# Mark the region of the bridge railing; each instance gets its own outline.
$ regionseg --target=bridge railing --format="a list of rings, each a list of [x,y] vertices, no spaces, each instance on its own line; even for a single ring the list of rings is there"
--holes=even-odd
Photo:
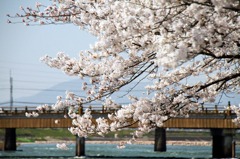
[[[67,109],[57,110],[58,111],[54,110],[50,109],[51,110],[44,110],[40,111],[36,109],[38,107],[11,107],[13,108],[9,107],[5,106],[6,107],[0,107],[0,114],[25,114],[27,112],[32,112],[45,113],[49,114],[50,113],[61,113],[65,114],[67,113]],[[90,109],[92,112],[92,114],[107,113],[112,113],[119,109],[121,107],[113,108],[109,108],[105,106],[88,106],[82,107],[83,106],[79,107],[76,113],[83,114],[86,109]]]
[[[40,113],[54,113],[52,114],[59,113],[65,114],[67,113],[67,109],[59,110],[58,111],[54,110],[48,110],[38,111],[35,106],[28,107],[30,106],[22,107],[15,107],[3,106],[5,107],[0,107],[0,114],[25,114],[26,112],[30,112],[34,111]],[[229,101],[228,106],[220,105],[212,105],[208,104],[202,105],[198,112],[190,112],[193,114],[217,114],[219,113],[228,115],[234,113],[230,110],[229,105],[230,107],[230,103]],[[76,113],[83,114],[86,109],[90,109],[92,112],[92,114],[97,114],[101,113],[105,114],[108,113],[112,113],[121,108],[122,107],[109,108],[111,107],[103,106],[93,106],[89,105],[91,106],[80,106]]]
[[[228,105],[220,105],[206,104],[202,104],[202,105],[199,112],[197,113],[212,114],[219,114],[217,113],[225,114],[229,115],[234,113],[230,108],[231,105],[230,102],[229,100]]]

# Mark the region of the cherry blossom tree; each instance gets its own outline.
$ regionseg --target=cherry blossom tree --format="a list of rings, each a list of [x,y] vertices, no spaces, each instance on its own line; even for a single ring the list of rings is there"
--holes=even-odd
[[[140,136],[156,127],[161,127],[165,121],[172,117],[179,116],[188,116],[189,111],[197,111],[202,102],[214,102],[219,94],[226,94],[232,92],[239,93],[240,77],[240,0],[234,0],[139,0],[53,0],[51,5],[47,6],[36,2],[36,9],[21,7],[22,12],[11,18],[8,23],[18,23],[14,18],[20,19],[25,25],[43,25],[71,23],[97,37],[97,41],[89,50],[81,51],[78,58],[71,58],[65,53],[58,53],[56,57],[44,56],[41,60],[51,67],[61,70],[70,76],[77,76],[81,79],[90,79],[89,82],[82,82],[82,89],[87,93],[86,97],[79,97],[76,92],[66,92],[66,98],[59,97],[52,109],[63,109],[68,107],[68,114],[73,120],[73,126],[69,130],[75,135],[86,137],[93,132],[102,135],[137,123],[139,127],[133,135],[133,139]],[[106,118],[96,118],[96,123],[92,121],[91,109],[86,109],[83,115],[75,113],[75,109],[79,106],[83,106],[94,101],[101,101],[108,107],[120,108]],[[124,105],[115,102],[109,97],[134,81],[137,84],[130,88],[128,93],[131,103]],[[145,87],[146,93],[151,96],[133,97],[130,91],[143,80],[148,80],[152,83]],[[40,106],[39,110],[46,109],[50,106]]]

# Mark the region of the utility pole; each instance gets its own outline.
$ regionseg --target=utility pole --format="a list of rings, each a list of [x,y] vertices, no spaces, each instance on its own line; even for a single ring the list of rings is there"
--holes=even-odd
[[[4,150],[7,151],[16,151],[17,148],[16,143],[16,128],[6,128],[5,131],[4,146]],[[11,69],[10,72],[10,109],[12,113],[13,101],[13,79],[11,73]]]
[[[13,102],[13,79],[11,73],[11,69],[10,72],[10,109],[12,112]]]

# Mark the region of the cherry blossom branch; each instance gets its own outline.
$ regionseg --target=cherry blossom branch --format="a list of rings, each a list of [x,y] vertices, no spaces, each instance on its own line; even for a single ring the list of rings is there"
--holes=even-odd
[[[48,6],[37,4],[36,9],[29,8],[25,9],[21,7],[23,13],[11,17],[14,23],[15,17],[20,18],[25,25],[48,24],[73,24],[97,37],[97,41],[89,50],[81,52],[78,59],[69,57],[64,53],[59,53],[56,58],[46,56],[42,59],[48,66],[61,70],[67,75],[80,77],[85,80],[81,86],[86,96],[80,97],[72,92],[66,92],[66,98],[58,97],[57,101],[53,108],[58,109],[68,108],[70,117],[74,120],[74,127],[69,130],[74,134],[81,136],[87,136],[92,133],[97,133],[102,136],[110,131],[115,131],[122,127],[128,127],[138,121],[139,128],[134,134],[139,137],[143,132],[147,132],[157,126],[162,126],[167,119],[177,116],[188,116],[189,111],[198,110],[200,104],[204,102],[214,102],[218,95],[228,92],[240,93],[239,74],[240,57],[239,50],[240,25],[239,10],[240,0],[223,1],[217,0],[188,0],[169,1],[165,0],[157,1],[134,0],[104,1],[95,2],[90,0],[82,1],[67,1],[55,2]],[[116,108],[113,113],[108,115],[108,119],[98,118],[94,124],[89,110],[85,110],[85,113],[80,115],[75,113],[78,106],[100,100],[106,108]],[[131,103],[121,105],[111,99],[112,95],[124,87],[136,81],[138,82],[127,90]],[[149,85],[145,87],[149,97],[134,97],[131,91],[144,79],[149,80]],[[134,123],[128,120],[133,119]]]
[[[216,84],[220,82],[222,82],[226,83],[226,82],[235,78],[236,78],[240,77],[240,73],[235,73],[237,74],[233,74],[223,78],[221,78],[212,82],[206,84],[201,86],[200,87],[196,92],[198,92],[212,85]]]

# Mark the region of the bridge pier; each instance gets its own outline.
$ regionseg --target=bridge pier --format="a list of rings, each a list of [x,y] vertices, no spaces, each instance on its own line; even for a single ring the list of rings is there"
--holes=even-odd
[[[213,128],[215,129],[211,129],[212,139],[212,158],[230,158],[235,157],[235,145],[233,143],[233,137],[235,134],[235,129],[229,129]]]
[[[5,131],[4,146],[4,150],[7,151],[16,151],[16,128],[6,128]]]
[[[165,152],[166,150],[166,130],[167,129],[163,128],[156,127],[155,132],[155,140],[154,147],[154,151]]]
[[[85,137],[82,137],[76,136],[76,156],[80,157],[81,156],[85,156]]]

